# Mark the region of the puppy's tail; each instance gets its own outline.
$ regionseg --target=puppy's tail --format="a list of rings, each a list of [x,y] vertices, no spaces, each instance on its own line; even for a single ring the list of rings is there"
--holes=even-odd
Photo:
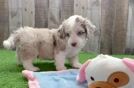
[[[16,45],[18,45],[20,39],[20,35],[25,31],[27,31],[28,28],[29,30],[33,28],[29,27],[21,27],[19,28],[10,35],[8,39],[3,41],[3,44],[4,48],[12,50],[15,50],[16,49]]]
[[[11,35],[8,39],[3,41],[3,44],[4,48],[11,50],[14,50],[15,48],[14,37],[16,36]]]

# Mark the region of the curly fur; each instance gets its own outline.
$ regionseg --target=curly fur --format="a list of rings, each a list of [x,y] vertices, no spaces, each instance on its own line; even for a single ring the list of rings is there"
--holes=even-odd
[[[71,63],[73,67],[80,68],[81,65],[78,60],[78,54],[79,52],[84,46],[85,45],[89,35],[94,32],[95,27],[90,21],[82,17],[82,16],[75,15],[70,17],[61,24],[58,29],[51,29],[51,30],[47,28],[38,28],[26,27],[22,27],[12,33],[8,39],[3,42],[4,47],[8,49],[12,49],[16,48],[16,51],[19,64],[22,64],[24,68],[28,70],[35,71],[39,70],[39,68],[35,67],[32,63],[35,59],[38,56],[42,58],[48,58],[52,59],[54,58],[57,71],[58,70],[63,70],[67,68],[64,66],[65,60],[65,58],[69,58],[69,60]]]

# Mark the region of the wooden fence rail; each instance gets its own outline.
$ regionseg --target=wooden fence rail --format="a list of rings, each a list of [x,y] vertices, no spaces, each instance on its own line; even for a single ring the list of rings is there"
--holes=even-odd
[[[12,31],[17,29],[17,28],[22,26],[43,27],[56,28],[60,25],[63,20],[74,14],[76,14],[81,15],[89,19],[96,25],[97,29],[97,34],[90,39],[83,50],[86,51],[91,51],[99,53],[117,54],[122,53],[129,53],[133,54],[134,52],[134,0],[0,0],[0,46],[2,46],[2,41],[7,38]]]

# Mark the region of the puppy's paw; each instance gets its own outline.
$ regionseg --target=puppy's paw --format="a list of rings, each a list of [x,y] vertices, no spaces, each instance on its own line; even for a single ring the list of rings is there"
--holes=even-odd
[[[37,67],[31,67],[33,68],[28,68],[27,70],[33,71],[37,71],[41,70]]]
[[[68,68],[64,67],[56,67],[57,72],[58,71],[65,70]]]
[[[77,63],[73,65],[73,67],[78,69],[81,68],[82,64],[81,63]]]

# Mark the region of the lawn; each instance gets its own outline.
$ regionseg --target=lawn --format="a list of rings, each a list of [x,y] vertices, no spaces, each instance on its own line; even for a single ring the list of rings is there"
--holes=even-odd
[[[27,81],[22,75],[21,72],[23,69],[23,67],[22,66],[18,66],[16,65],[15,52],[6,50],[4,49],[0,49],[0,88],[28,88]],[[53,61],[41,60],[43,61],[38,60],[33,63],[41,69],[41,71],[46,71],[55,70],[54,62]],[[80,62],[82,63],[86,61],[87,59],[95,57],[98,54],[93,53],[89,53],[81,52],[79,56],[80,58]],[[134,58],[134,55],[113,55],[113,56],[121,58],[126,57]],[[69,69],[71,67],[67,64],[66,64]]]

